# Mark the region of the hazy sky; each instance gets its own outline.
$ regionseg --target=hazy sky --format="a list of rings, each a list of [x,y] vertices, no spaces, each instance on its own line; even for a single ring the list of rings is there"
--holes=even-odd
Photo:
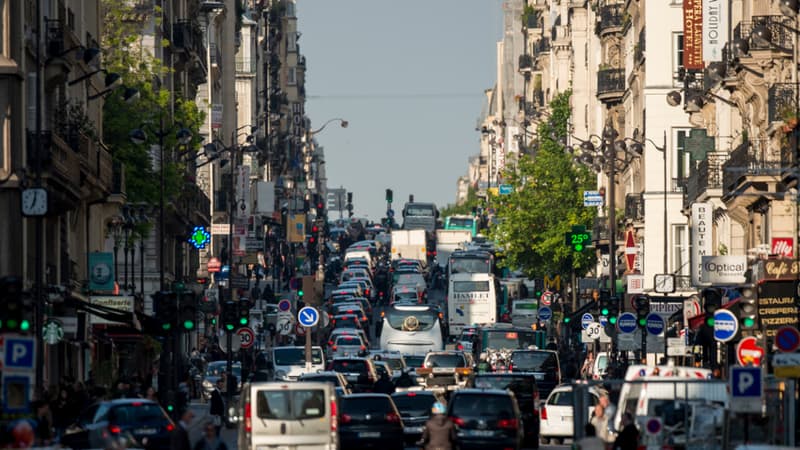
[[[333,123],[316,137],[324,147],[329,188],[343,187],[353,192],[354,215],[378,221],[385,213],[384,189],[393,188],[394,208],[398,215],[410,193],[418,201],[431,201],[441,206],[455,201],[457,177],[466,173],[468,156],[479,152],[479,133],[474,130],[484,102],[484,90],[494,85],[496,76],[496,43],[502,36],[501,0],[298,0],[297,9],[300,51],[307,57],[307,94],[306,113],[315,129],[331,118],[340,117],[350,121],[346,130]]]

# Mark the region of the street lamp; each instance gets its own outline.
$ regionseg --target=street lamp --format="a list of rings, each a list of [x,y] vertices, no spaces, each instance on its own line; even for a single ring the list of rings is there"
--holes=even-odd
[[[349,122],[347,120],[340,118],[334,118],[325,122],[321,127],[316,130],[312,130],[308,133],[313,136],[323,131],[327,125],[333,122],[339,122],[341,127],[342,128],[346,128],[349,126]]]

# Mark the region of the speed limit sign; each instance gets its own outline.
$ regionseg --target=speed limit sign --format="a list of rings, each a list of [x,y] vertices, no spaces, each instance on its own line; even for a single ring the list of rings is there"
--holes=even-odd
[[[255,341],[255,335],[253,330],[249,327],[245,327],[238,330],[237,333],[240,339],[241,343],[241,348],[249,348],[254,345]]]
[[[600,338],[602,330],[601,324],[596,322],[592,322],[585,330],[588,338],[594,340],[596,340]]]

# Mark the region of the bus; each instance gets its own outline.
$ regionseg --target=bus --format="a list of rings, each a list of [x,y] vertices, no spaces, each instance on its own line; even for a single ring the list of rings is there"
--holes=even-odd
[[[443,329],[441,321],[442,315],[436,307],[431,305],[394,305],[386,308],[382,315],[381,325],[379,329],[380,341],[380,349],[388,351],[397,351],[403,354],[424,355],[431,351],[438,351],[444,349]]]
[[[494,256],[489,252],[481,250],[468,250],[464,251],[456,251],[451,254],[447,266],[447,274],[448,278],[457,274],[493,274],[494,268]]]
[[[487,273],[457,273],[449,276],[447,297],[446,301],[448,306],[448,329],[451,336],[458,336],[465,327],[473,324],[488,325],[496,323],[498,315],[497,288],[494,276]]]
[[[475,217],[464,215],[455,215],[446,217],[444,227],[445,230],[469,230],[474,238],[478,233],[478,222]]]

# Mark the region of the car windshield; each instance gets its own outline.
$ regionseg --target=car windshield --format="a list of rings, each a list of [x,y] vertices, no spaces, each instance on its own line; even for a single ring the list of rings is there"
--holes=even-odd
[[[497,376],[479,376],[474,379],[474,384],[476,388],[487,389],[493,389],[510,390],[517,394],[523,394],[532,395],[534,382],[530,378],[526,377],[509,375]]]
[[[405,361],[408,367],[421,367],[424,361],[425,357],[424,355],[405,355],[404,358]]]
[[[451,217],[449,220],[449,226],[455,228],[460,228],[471,229],[475,220],[471,218],[465,218]]]
[[[276,348],[274,351],[274,364],[277,366],[284,366],[305,365],[305,352],[304,348]],[[322,364],[323,361],[321,349],[317,348],[312,348],[311,360],[313,364]]]
[[[511,419],[514,410],[511,398],[507,395],[489,395],[483,393],[479,394],[469,394],[455,395],[451,407],[452,414],[456,416],[477,417],[485,418],[490,417],[496,417],[504,415]]]
[[[394,309],[390,309],[386,314],[385,318],[391,328],[397,330],[410,332],[415,331],[427,331],[432,329],[438,320],[438,316],[434,312],[429,310],[415,311],[406,311]]]
[[[397,408],[400,412],[402,416],[411,417],[416,417],[429,416],[431,412],[431,408],[436,399],[434,395],[422,394],[415,392],[407,392],[393,395],[392,398]]]
[[[483,346],[484,348],[499,349],[523,349],[535,344],[535,332],[517,331],[495,330],[490,330],[485,332]]]
[[[139,402],[134,403],[114,406],[109,410],[108,419],[112,423],[124,425],[131,424],[151,424],[155,422],[166,422],[169,420],[162,409],[158,404]]]
[[[385,357],[385,356],[381,358],[381,360],[387,363],[389,367],[393,370],[400,370],[404,369],[403,360],[399,358]]]
[[[396,285],[415,285],[424,283],[424,277],[417,273],[401,273],[397,278]]]
[[[449,264],[451,274],[464,273],[491,273],[491,263],[489,258],[483,257],[451,257]]]
[[[556,370],[557,368],[556,358],[554,353],[549,351],[520,351],[518,352],[513,352],[511,357],[514,367],[520,371],[545,371]]]
[[[348,373],[363,372],[367,372],[367,363],[363,360],[334,360],[332,367],[333,371]]]
[[[326,405],[324,391],[320,389],[293,389],[291,390],[258,390],[256,405],[256,416],[262,419],[285,420],[303,420],[324,417]]]
[[[465,356],[458,354],[429,354],[424,365],[429,368],[435,368],[440,367],[444,368],[465,367],[466,365]]]
[[[223,376],[226,371],[226,364],[214,364],[207,367],[205,374],[206,377],[219,377]],[[241,365],[235,363],[232,368],[233,374],[238,377],[241,373]]]
[[[357,336],[347,335],[345,336],[338,336],[336,339],[335,345],[340,346],[362,346],[361,338]]]
[[[490,286],[489,281],[455,281],[452,283],[453,287],[453,292],[457,293],[472,292],[487,292],[490,290]]]
[[[435,216],[434,208],[430,205],[418,205],[412,204],[407,206],[405,212],[407,216],[414,216],[431,217]]]

